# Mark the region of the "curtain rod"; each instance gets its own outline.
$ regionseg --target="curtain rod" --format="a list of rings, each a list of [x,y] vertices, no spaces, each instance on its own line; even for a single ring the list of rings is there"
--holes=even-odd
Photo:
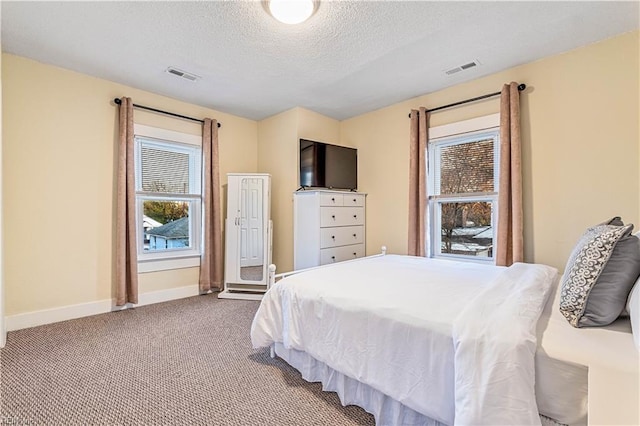
[[[444,109],[480,100],[500,95],[501,93],[500,91],[480,96],[457,102],[450,104],[426,110],[426,112],[433,112]],[[522,83],[517,86],[518,91],[522,91],[526,88],[526,84]],[[409,113],[409,118],[411,115]]]
[[[199,119],[191,117],[170,112],[150,107],[140,105],[136,104],[133,104],[133,107],[136,108],[150,111],[170,116],[174,117],[193,121],[198,122],[203,124],[204,120]],[[113,100],[115,104],[120,105],[122,99],[116,98]],[[218,122],[216,127],[220,128],[222,124]]]

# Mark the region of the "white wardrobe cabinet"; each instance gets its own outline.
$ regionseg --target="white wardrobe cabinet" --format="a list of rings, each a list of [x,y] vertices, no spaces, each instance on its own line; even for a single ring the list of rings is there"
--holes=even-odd
[[[365,256],[365,204],[366,194],[358,193],[324,190],[307,190],[294,192],[294,270],[302,269],[337,262],[348,260]]]
[[[246,299],[260,299],[268,287],[268,266],[271,262],[272,244],[272,226],[270,218],[270,174],[238,174],[232,173],[227,175],[228,179],[227,202],[227,215],[225,223],[225,290],[219,294],[219,298]]]

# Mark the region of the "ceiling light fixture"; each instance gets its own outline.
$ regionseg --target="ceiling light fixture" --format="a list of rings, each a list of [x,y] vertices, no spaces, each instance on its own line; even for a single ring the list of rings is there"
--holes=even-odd
[[[318,7],[319,0],[267,0],[264,3],[267,10],[274,18],[281,22],[288,24],[298,24],[304,22],[314,14]]]

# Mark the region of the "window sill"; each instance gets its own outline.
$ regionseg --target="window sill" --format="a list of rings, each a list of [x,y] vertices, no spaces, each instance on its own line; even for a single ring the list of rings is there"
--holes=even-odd
[[[470,256],[450,254],[437,254],[432,256],[436,259],[448,260],[473,263],[482,264],[495,265],[495,259],[492,257]]]
[[[200,255],[192,255],[194,256],[176,257],[160,259],[138,260],[138,273],[147,273],[168,270],[196,267],[200,267]]]

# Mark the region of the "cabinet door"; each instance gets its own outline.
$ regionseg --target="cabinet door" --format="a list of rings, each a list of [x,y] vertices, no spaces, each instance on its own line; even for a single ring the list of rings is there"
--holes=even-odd
[[[265,233],[264,213],[262,204],[263,194],[263,180],[259,178],[245,178],[241,179],[240,192],[240,268],[261,266],[263,263],[265,241],[263,237]]]
[[[226,249],[226,260],[225,282],[239,284],[266,284],[269,247],[269,234],[268,230],[269,216],[268,208],[269,182],[267,177],[246,175],[248,176],[229,176],[228,195],[228,207]]]

